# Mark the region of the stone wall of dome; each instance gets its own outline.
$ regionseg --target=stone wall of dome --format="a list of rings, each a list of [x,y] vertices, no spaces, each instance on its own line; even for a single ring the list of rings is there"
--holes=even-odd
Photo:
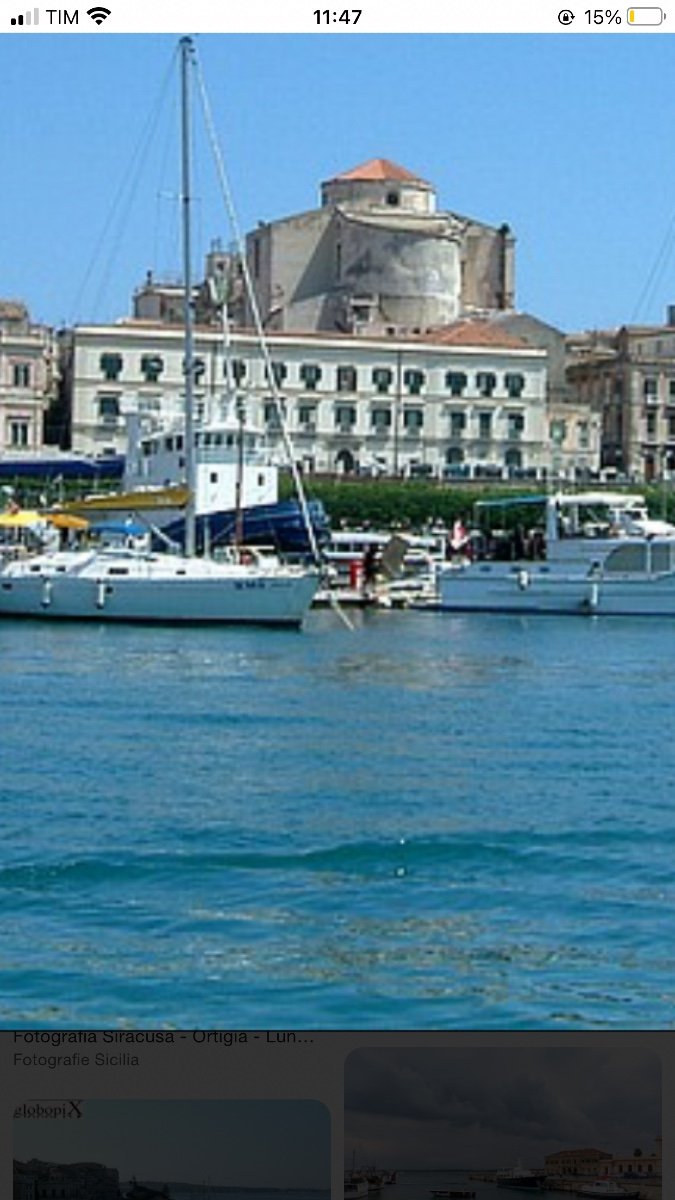
[[[339,240],[341,271],[337,285],[350,302],[355,324],[359,326],[359,301],[362,305],[370,299],[370,325],[381,328],[423,329],[452,322],[458,316],[460,304],[461,273],[459,240],[453,233],[436,224],[432,230],[406,222],[402,225],[365,223],[354,217],[341,214],[337,222],[336,234]]]
[[[339,177],[321,184],[322,207],[346,205],[351,208],[368,209],[380,208],[386,211],[402,211],[430,215],[436,212],[436,193],[431,185],[421,180],[412,180],[360,179],[345,177]]]

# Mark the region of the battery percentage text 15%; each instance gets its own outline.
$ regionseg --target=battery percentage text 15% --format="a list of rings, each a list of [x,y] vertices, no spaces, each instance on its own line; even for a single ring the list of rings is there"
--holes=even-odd
[[[595,10],[585,10],[584,15],[586,16],[588,24],[602,25],[603,24],[621,24],[622,20],[619,10],[608,10],[597,9]]]

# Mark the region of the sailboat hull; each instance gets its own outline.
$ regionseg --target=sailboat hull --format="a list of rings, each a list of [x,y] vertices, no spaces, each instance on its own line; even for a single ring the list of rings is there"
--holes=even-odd
[[[300,627],[318,585],[318,574],[283,567],[259,570],[201,560],[189,560],[167,555],[147,555],[64,552],[6,564],[0,572],[0,617],[28,617],[49,620],[82,620],[153,623],[208,624],[250,624]]]

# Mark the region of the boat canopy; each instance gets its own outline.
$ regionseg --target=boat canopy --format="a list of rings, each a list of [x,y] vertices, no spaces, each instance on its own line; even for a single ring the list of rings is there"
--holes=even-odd
[[[499,508],[512,507],[524,505],[546,504],[552,497],[545,494],[532,495],[531,493],[519,496],[502,497],[490,500],[480,500],[475,502],[474,508]]]
[[[92,524],[91,529],[92,534],[99,535],[115,535],[133,537],[138,537],[148,534],[149,530],[147,526],[129,521],[130,522],[103,522]]]
[[[560,506],[575,507],[600,505],[613,508],[624,508],[628,506],[645,506],[646,502],[644,496],[634,493],[600,492],[570,493],[560,493],[551,498]]]
[[[527,494],[475,501],[474,508],[499,508],[554,503],[559,506],[569,507],[602,505],[609,507],[622,507],[638,505],[645,505],[645,496],[634,493],[599,492],[540,494]]]

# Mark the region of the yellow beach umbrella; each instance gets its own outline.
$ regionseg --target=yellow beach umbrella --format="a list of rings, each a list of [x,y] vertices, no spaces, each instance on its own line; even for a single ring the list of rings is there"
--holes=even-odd
[[[0,514],[0,527],[7,528],[27,528],[44,522],[44,518],[38,511],[32,510],[19,510],[13,511],[6,511]]]

